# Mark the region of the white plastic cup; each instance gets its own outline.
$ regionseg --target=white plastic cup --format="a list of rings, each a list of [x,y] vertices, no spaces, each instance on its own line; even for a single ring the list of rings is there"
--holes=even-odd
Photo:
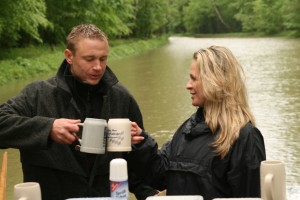
[[[127,152],[132,150],[131,143],[131,123],[129,119],[125,118],[112,118],[114,119],[109,119],[108,124],[107,147],[107,151],[114,152]]]
[[[121,158],[117,158],[110,161],[110,173],[109,177],[110,181],[110,187],[111,197],[116,198],[120,198],[129,199],[128,177],[127,166],[127,161]]]

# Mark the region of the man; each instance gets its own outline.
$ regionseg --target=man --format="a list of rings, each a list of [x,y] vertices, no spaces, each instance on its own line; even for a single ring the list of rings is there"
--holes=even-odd
[[[121,83],[107,65],[109,50],[108,40],[104,32],[93,25],[82,24],[73,28],[67,38],[67,48],[64,52],[65,58],[56,75],[48,80],[34,82],[25,87],[19,94],[0,106],[0,147],[5,148],[16,148],[20,150],[24,182],[34,181],[40,183],[43,200],[61,200],[78,197],[110,197],[109,180],[109,163],[112,159],[121,157],[126,158],[127,154],[122,153],[89,154],[74,150],[78,141],[74,133],[81,137],[79,128],[77,124],[84,121],[86,117],[103,119],[116,118],[128,118],[132,121],[136,121],[142,128],[143,124],[142,116],[137,103],[133,97]],[[148,196],[153,195],[158,191],[143,184],[135,178],[138,177],[129,171],[129,187],[138,199],[144,199]]]

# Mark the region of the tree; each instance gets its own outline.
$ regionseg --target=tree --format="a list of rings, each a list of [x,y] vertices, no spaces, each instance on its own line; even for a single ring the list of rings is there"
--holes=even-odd
[[[201,0],[203,1],[195,0],[191,0],[188,5],[184,7],[183,12],[183,19],[184,25],[188,33],[209,33],[214,32],[214,22],[215,22],[214,18],[215,14],[212,8],[210,0]]]
[[[248,32],[259,32],[267,34],[274,34],[283,31],[283,22],[282,11],[283,1],[281,0],[274,1],[270,0],[253,0],[244,2],[244,0],[239,1],[240,11],[234,16],[242,23],[243,31]]]
[[[95,0],[96,5],[93,5],[96,7],[91,12],[96,14],[97,15],[93,16],[93,21],[100,27],[102,27],[105,32],[111,37],[118,37],[127,36],[132,33],[132,27],[134,26],[133,21],[134,23],[135,15],[134,0],[116,0],[112,1],[106,0],[108,1],[102,0]]]
[[[12,1],[8,0],[0,0],[0,7],[3,9],[0,9],[0,43],[2,47],[7,46],[16,46],[20,45],[21,38],[23,40],[23,44],[26,43],[25,38],[27,38],[27,42],[31,42],[31,39],[34,39],[35,41],[42,42],[41,38],[38,31],[40,27],[46,27],[51,25],[45,16],[46,8],[44,0],[16,0]]]
[[[211,0],[212,6],[214,9],[218,18],[224,26],[228,29],[230,29],[230,27],[225,21],[222,16],[220,11],[215,0]]]
[[[300,37],[300,0],[284,0],[283,3],[282,8],[282,12],[284,23],[283,21],[284,29],[288,31],[292,31],[292,35]]]
[[[254,0],[240,0],[235,2],[234,1],[233,5],[238,11],[234,16],[236,20],[240,21],[242,25],[242,30],[246,32],[250,32],[254,30],[253,27],[254,27],[255,19],[253,5]]]
[[[253,5],[254,7],[254,14],[255,18],[254,29],[255,31],[262,32],[266,34],[272,34],[277,33],[283,30],[283,22],[281,12],[282,3],[281,0],[278,0],[274,2],[273,0],[256,0]]]
[[[182,33],[186,32],[186,28],[185,28],[183,20],[184,16],[184,12],[183,11],[184,7],[186,7],[190,1],[191,0],[170,0],[169,3],[170,3],[169,8],[168,23],[167,25],[170,32],[178,33]]]
[[[111,38],[125,36],[131,33],[132,22],[134,18],[134,13],[133,0],[116,0],[112,1],[106,0],[63,0],[65,1],[57,0],[46,0],[47,10],[47,18],[52,22],[53,26],[46,29],[41,30],[42,35],[44,40],[50,43],[64,42],[66,35],[70,32],[71,28],[79,24],[84,23],[92,23],[96,25],[100,28]]]
[[[183,11],[183,19],[184,25],[186,29],[189,33],[221,33],[228,32],[239,31],[241,26],[240,22],[235,19],[234,16],[237,11],[236,5],[233,4],[231,0],[190,0],[189,3],[184,6]]]
[[[134,29],[134,36],[138,37],[142,37],[149,38],[154,34],[156,33],[160,34],[165,30],[167,26],[169,9],[168,0],[137,0],[136,3],[137,10],[136,15],[136,19],[135,23],[136,25]]]

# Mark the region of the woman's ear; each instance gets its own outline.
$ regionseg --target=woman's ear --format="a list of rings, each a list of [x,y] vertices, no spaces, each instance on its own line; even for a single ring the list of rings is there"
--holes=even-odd
[[[67,49],[65,49],[64,53],[66,61],[70,64],[72,64],[73,55],[71,50]]]

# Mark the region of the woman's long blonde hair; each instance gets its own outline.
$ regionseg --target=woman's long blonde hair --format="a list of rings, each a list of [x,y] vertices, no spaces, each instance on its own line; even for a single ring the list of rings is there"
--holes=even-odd
[[[197,61],[203,86],[203,93],[206,99],[204,106],[205,118],[207,124],[215,135],[217,134],[216,141],[212,144],[216,149],[216,153],[223,158],[227,155],[232,145],[237,139],[239,137],[240,129],[248,122],[255,124],[255,120],[251,112],[248,104],[246,87],[245,86],[245,78],[243,68],[231,51],[225,47],[219,46],[212,46],[206,49],[202,49],[194,53],[194,59]]]

